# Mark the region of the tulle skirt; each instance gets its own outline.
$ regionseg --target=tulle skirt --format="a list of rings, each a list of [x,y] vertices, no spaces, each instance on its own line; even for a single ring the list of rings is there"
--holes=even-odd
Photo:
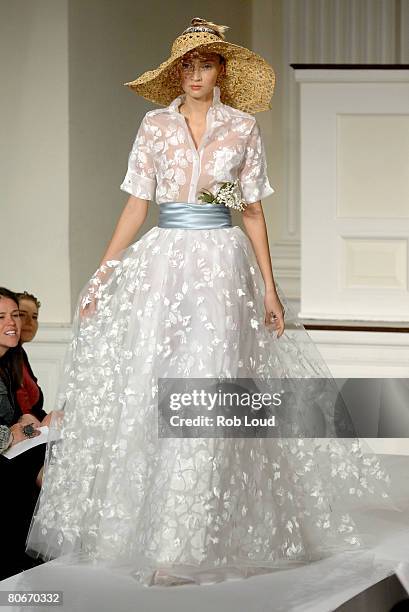
[[[347,550],[359,550],[372,545],[369,537],[354,522],[355,510],[385,508],[400,515],[400,510],[388,495],[389,478],[378,458],[356,438],[331,437],[321,438],[162,438],[158,436],[158,378],[225,377],[254,379],[281,378],[332,378],[327,366],[277,283],[277,290],[285,311],[286,330],[280,338],[264,322],[264,284],[250,240],[238,226],[216,229],[154,228],[96,273],[81,292],[74,320],[72,341],[67,353],[57,408],[63,411],[52,420],[43,485],[27,541],[27,553],[48,560],[70,553],[83,561],[127,569],[141,585],[151,585],[155,569],[164,568],[173,576],[186,577],[198,583],[215,582],[231,577],[243,577],[313,561]],[[80,306],[96,298],[98,307],[87,316],[80,316]]]

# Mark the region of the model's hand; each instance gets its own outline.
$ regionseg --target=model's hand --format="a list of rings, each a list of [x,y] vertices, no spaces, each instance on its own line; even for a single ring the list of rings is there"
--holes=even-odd
[[[266,290],[264,299],[265,313],[265,325],[269,328],[273,328],[277,333],[277,339],[284,333],[285,326],[284,321],[284,309],[275,289]]]
[[[120,260],[112,260],[104,261],[93,275],[88,284],[88,290],[81,298],[79,309],[79,315],[81,319],[85,318],[92,315],[96,312],[98,305],[98,298],[96,297],[101,291],[105,283],[108,282],[115,268],[120,264]]]
[[[97,309],[97,299],[93,296],[86,295],[81,301],[79,313],[80,318],[83,319],[95,313]]]

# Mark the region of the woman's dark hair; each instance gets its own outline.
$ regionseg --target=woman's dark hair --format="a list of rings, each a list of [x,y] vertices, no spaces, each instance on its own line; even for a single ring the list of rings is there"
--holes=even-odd
[[[10,395],[21,386],[23,375],[23,352],[20,341],[18,345],[7,350],[7,351],[0,359],[0,376],[4,383],[7,387]],[[19,304],[17,294],[3,287],[0,287],[0,298],[6,298],[15,302],[18,310]]]
[[[18,295],[17,293],[3,287],[0,287],[0,297],[6,298],[10,299],[16,303],[18,309]]]

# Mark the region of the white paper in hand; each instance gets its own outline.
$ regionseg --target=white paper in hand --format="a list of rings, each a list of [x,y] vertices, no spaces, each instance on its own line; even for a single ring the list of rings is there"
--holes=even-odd
[[[14,445],[5,452],[3,454],[4,457],[11,459],[32,448],[40,444],[47,442],[49,430],[48,426],[44,426],[37,428],[41,431],[40,435],[33,438],[29,438],[18,443]]]

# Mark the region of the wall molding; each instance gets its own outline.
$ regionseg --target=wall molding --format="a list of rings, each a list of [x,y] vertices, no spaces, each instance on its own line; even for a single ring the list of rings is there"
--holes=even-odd
[[[409,63],[409,3],[396,0],[301,0],[282,0],[282,28],[283,36],[281,74],[281,84],[283,101],[282,141],[284,145],[283,183],[284,221],[280,243],[298,244],[300,238],[300,150],[299,93],[293,70],[289,65],[296,63],[391,63]],[[292,297],[300,297],[301,286],[293,281],[296,268],[300,269],[300,263],[293,262],[289,269],[285,262],[285,254],[281,262],[281,247],[275,253],[277,271],[283,288],[288,286]]]
[[[301,275],[300,264],[300,243],[297,239],[293,241],[276,241],[270,250],[275,279],[284,292],[286,297],[290,300],[299,300]]]
[[[324,358],[334,377],[348,378],[361,377],[368,378],[409,377],[409,334],[396,332],[380,332],[313,330],[307,331]]]

